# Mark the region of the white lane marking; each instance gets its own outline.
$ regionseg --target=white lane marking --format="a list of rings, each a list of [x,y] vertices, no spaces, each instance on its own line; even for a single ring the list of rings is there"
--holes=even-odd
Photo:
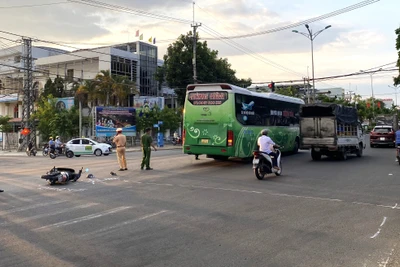
[[[380,228],[385,224],[387,217],[384,217],[382,222],[379,228],[378,227],[378,231],[372,236],[369,238],[373,239],[379,235],[382,229]]]
[[[29,217],[23,218],[19,218],[10,222],[6,222],[0,223],[0,226],[8,225],[12,223],[21,223],[33,220],[38,219],[45,217],[52,216],[68,212],[78,209],[81,209],[91,207],[99,204],[97,203],[90,203],[86,204],[69,208],[63,209],[58,210],[58,211],[52,213],[42,214],[37,215]]]
[[[131,208],[131,206],[124,206],[117,208],[113,209],[103,212],[93,214],[74,219],[68,220],[57,223],[44,226],[34,229],[34,231],[38,231],[49,230],[52,228],[56,228],[69,225],[74,224],[85,221],[98,218],[107,215],[115,213],[121,211]]]
[[[21,212],[19,211],[24,211],[40,207],[42,207],[55,204],[65,203],[67,201],[52,201],[46,200],[46,203],[42,203],[29,206],[21,207],[22,208],[17,208],[9,210],[7,210],[0,212],[0,216],[12,213]]]
[[[385,259],[387,260],[382,260],[381,262],[377,262],[379,263],[379,267],[386,267],[389,262],[392,255],[394,251],[394,247],[389,254],[389,256]]]
[[[139,218],[134,219],[119,223],[115,225],[111,226],[96,230],[97,231],[91,232],[80,236],[82,236],[100,235],[105,234],[105,233],[130,224],[147,219],[162,214],[166,212],[168,212],[168,210],[163,210],[159,212],[146,215]]]
[[[37,189],[42,190],[55,191],[59,192],[63,191],[74,192],[80,192],[88,190],[86,189],[80,189],[64,188],[49,187],[45,187],[39,186],[39,188]]]
[[[347,201],[339,199],[331,198],[317,197],[307,196],[295,195],[280,193],[273,193],[257,191],[245,190],[235,189],[223,188],[211,187],[191,185],[175,184],[169,184],[135,181],[133,181],[130,183],[146,185],[169,186],[174,186],[184,188],[197,188],[204,189],[219,190],[235,192],[250,193],[259,194],[263,194],[282,197],[290,197],[306,199],[318,200],[334,202],[339,202],[348,203]],[[395,205],[394,207],[392,206],[362,202],[350,202],[351,204],[378,207],[394,209],[400,209],[400,206]],[[132,186],[127,188],[133,188]]]
[[[246,190],[236,189],[223,188],[211,187],[202,186],[190,185],[176,184],[178,185],[162,183],[144,182],[134,182],[132,183],[143,184],[151,185],[164,186],[176,186],[184,188],[193,188],[206,189],[217,190],[228,191],[237,192],[252,193],[261,194],[264,192]]]
[[[387,217],[384,217],[384,218],[380,226],[381,227],[385,224]]]
[[[369,238],[373,239],[379,235],[381,231],[381,228],[379,228],[377,232],[372,236]]]

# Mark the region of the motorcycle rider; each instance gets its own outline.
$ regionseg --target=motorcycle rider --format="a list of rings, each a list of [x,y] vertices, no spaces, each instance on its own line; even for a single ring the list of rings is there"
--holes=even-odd
[[[60,140],[59,136],[56,136],[55,144],[55,148],[58,150],[59,154],[62,154],[62,142]]]
[[[395,133],[396,139],[396,143],[395,141],[396,147],[396,161],[398,161],[399,153],[398,145],[399,147],[400,145],[400,127]]]
[[[54,153],[55,149],[55,143],[52,136],[51,138],[50,136],[48,144],[49,146],[50,152]]]
[[[280,169],[277,165],[277,154],[270,149],[274,148],[272,147],[275,146],[279,148],[279,146],[274,143],[272,139],[268,136],[269,132],[269,130],[268,129],[264,129],[261,131],[261,135],[258,139],[257,143],[259,147],[259,150],[263,152],[269,154],[267,155],[272,156],[273,168],[277,170],[281,170]]]

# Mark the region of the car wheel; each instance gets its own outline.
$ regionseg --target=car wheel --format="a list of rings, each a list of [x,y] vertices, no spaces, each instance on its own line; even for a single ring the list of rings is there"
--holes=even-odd
[[[96,156],[101,156],[102,155],[102,151],[100,149],[96,149],[94,153]]]
[[[75,155],[75,157],[80,157],[82,155]]]
[[[66,156],[67,158],[71,158],[75,155],[74,154],[73,152],[69,150],[69,151],[66,152]]]

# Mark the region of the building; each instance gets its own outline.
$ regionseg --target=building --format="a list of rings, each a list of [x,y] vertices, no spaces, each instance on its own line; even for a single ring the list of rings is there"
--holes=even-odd
[[[162,66],[163,61],[157,59],[158,55],[158,51],[157,46],[143,42],[139,41],[113,46],[90,49],[85,49],[47,57],[38,59],[35,63],[36,67],[47,71],[48,77],[53,78],[60,76],[71,83],[94,79],[97,74],[103,70],[109,70],[111,74],[125,76],[135,83],[140,95],[151,96],[160,96],[161,93],[157,82],[155,76],[158,66]],[[132,89],[131,99],[133,96],[134,90]]]
[[[383,102],[385,108],[390,109],[391,109],[394,104],[394,100],[390,98],[386,98],[388,99],[378,99]]]
[[[340,88],[332,88],[316,89],[316,93],[319,94],[324,94],[329,97],[333,98],[342,99],[345,97],[345,89],[338,87]]]
[[[8,116],[12,118],[11,121],[15,129],[20,125],[22,117],[22,98],[21,96],[23,88],[24,66],[23,59],[23,45],[18,45],[12,47],[0,50],[0,116]],[[42,58],[56,55],[67,52],[63,50],[40,46],[38,47],[32,47],[32,58],[35,60]],[[38,68],[36,73],[34,71],[34,80],[40,79],[43,74]],[[38,91],[38,83],[35,83],[33,89]]]

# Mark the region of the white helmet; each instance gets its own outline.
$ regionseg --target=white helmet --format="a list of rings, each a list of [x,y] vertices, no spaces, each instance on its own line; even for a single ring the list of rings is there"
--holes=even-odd
[[[261,130],[261,135],[268,135],[269,131],[268,129],[265,129]]]

